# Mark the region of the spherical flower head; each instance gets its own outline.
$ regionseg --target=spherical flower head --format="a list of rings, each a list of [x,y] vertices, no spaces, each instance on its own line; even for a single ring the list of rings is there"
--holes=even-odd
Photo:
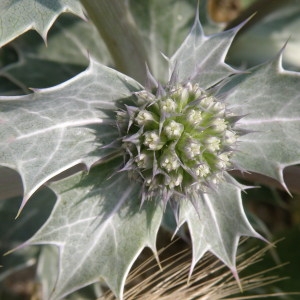
[[[122,146],[125,150],[125,158],[127,171],[137,174],[143,184],[144,190],[144,198],[152,198],[155,194],[163,195],[169,199],[176,197],[187,197],[191,194],[198,191],[205,192],[211,187],[223,179],[223,174],[232,167],[231,159],[238,136],[234,129],[235,121],[231,113],[227,111],[225,104],[210,93],[200,89],[197,84],[188,83],[174,85],[168,84],[166,88],[155,95],[145,90],[135,93],[136,105],[129,109],[118,112],[117,124],[120,129]]]

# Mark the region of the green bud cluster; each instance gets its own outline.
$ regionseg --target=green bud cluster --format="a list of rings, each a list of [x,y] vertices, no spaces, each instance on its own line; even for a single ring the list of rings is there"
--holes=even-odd
[[[121,134],[122,144],[127,162],[124,168],[143,181],[146,198],[150,198],[158,192],[170,198],[174,193],[185,196],[198,190],[204,191],[222,179],[224,171],[231,167],[230,161],[237,139],[237,135],[233,128],[234,124],[234,119],[226,109],[225,104],[206,92],[200,89],[197,84],[188,84],[169,87],[157,96],[145,90],[136,93],[136,106],[126,106],[126,110],[118,112],[117,124]]]

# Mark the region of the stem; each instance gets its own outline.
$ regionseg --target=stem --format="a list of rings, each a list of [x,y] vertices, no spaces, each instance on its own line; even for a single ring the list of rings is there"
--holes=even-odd
[[[135,23],[124,0],[80,0],[86,10],[87,14],[96,26],[98,30],[105,42],[114,60],[116,69],[139,81],[142,84],[146,83],[147,74],[146,71],[147,56],[142,41]]]

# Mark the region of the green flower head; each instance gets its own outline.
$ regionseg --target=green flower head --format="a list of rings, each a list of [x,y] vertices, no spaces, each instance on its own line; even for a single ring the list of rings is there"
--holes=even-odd
[[[236,148],[237,139],[239,135],[235,128],[235,123],[238,118],[233,118],[233,114],[227,108],[221,96],[217,94],[218,88],[204,90],[196,83],[189,82],[183,83],[178,83],[175,76],[171,76],[172,80],[164,87],[157,83],[151,88],[145,89],[134,93],[134,104],[117,112],[117,125],[120,133],[121,147],[124,151],[124,157],[125,165],[123,170],[129,172],[131,177],[141,181],[143,188],[142,202],[155,196],[159,195],[165,205],[169,201],[177,201],[181,198],[189,198],[196,192],[206,192],[224,179],[223,173],[232,168],[231,158]]]

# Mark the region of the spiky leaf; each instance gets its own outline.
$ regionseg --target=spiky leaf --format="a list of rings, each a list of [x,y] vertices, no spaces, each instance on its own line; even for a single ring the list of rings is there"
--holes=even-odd
[[[254,16],[250,26],[233,43],[228,55],[228,63],[236,65],[246,65],[248,68],[265,62],[277,54],[284,44],[288,41],[284,54],[283,60],[283,64],[287,69],[300,70],[300,59],[298,53],[300,45],[300,31],[299,33],[300,20],[299,16],[300,12],[300,0],[287,0],[285,1],[275,1],[272,3],[262,3],[262,8],[257,15]]]
[[[150,64],[150,68],[155,78],[165,82],[168,75],[168,64],[167,59],[163,58],[162,54],[168,57],[171,57],[184,40],[190,31],[195,18],[195,0],[176,1],[170,0],[154,0],[148,1],[130,0],[129,3],[132,14],[142,35]],[[203,27],[208,31],[213,32],[219,31],[221,28],[210,22],[208,22],[206,14],[207,0],[204,0],[199,2],[200,8],[200,16]]]
[[[58,198],[57,203],[49,219],[41,229],[30,239],[29,244],[49,244],[56,245],[59,249],[59,266],[57,282],[50,299],[58,299],[71,292],[96,281],[100,278],[104,279],[115,294],[122,298],[122,293],[125,280],[131,266],[144,247],[149,246],[154,252],[157,232],[161,222],[162,214],[162,208],[157,205],[156,201],[148,202],[140,209],[139,191],[140,185],[134,182],[130,182],[126,174],[122,173],[113,176],[108,180],[115,166],[110,163],[101,166],[94,170],[87,176],[82,178],[80,173],[51,186],[56,193]]]
[[[240,27],[237,27],[231,30],[213,35],[209,36],[205,36],[202,26],[198,18],[197,17],[190,33],[174,55],[170,58],[170,72],[173,72],[174,69],[178,71],[178,80],[181,82],[191,81],[197,83],[204,89],[209,88],[223,79],[236,72],[236,71],[224,62],[228,50],[232,42],[232,41]]]
[[[34,191],[53,176],[79,163],[83,163],[89,166],[97,160],[101,159],[107,151],[101,150],[101,146],[111,141],[118,136],[117,130],[113,127],[105,110],[108,109],[112,111],[116,110],[116,101],[131,96],[131,92],[139,88],[138,84],[133,80],[113,70],[92,61],[89,68],[71,80],[52,88],[41,90],[35,90],[34,94],[18,97],[0,97],[0,121],[1,125],[0,140],[0,164],[17,170],[21,175],[24,186],[24,199],[22,208]]]
[[[167,56],[172,55],[177,49],[188,33],[192,24],[195,15],[194,4],[189,3],[189,1],[179,1],[175,2],[171,0],[163,1],[156,0],[146,1],[131,0],[130,3],[132,13],[135,19],[143,38],[147,52],[148,58],[150,62],[150,67],[152,72],[156,78],[165,81],[168,73],[167,62],[163,57],[161,53]],[[161,12],[164,11],[164,17],[161,19]],[[173,9],[169,9],[171,5]]]
[[[235,165],[244,169],[272,176],[284,183],[282,173],[284,166],[299,163],[299,143],[295,137],[299,135],[299,118],[297,114],[299,103],[299,96],[296,88],[299,84],[299,74],[283,71],[278,60],[272,63],[256,68],[242,75],[229,76],[236,71],[229,67],[224,61],[229,47],[239,27],[233,29],[229,31],[206,37],[198,20],[196,20],[193,29],[185,41],[171,59],[171,71],[175,68],[178,74],[179,81],[185,82],[191,80],[198,83],[203,88],[208,88],[224,79],[231,81],[223,91],[223,97],[228,109],[236,116],[245,116],[237,123],[237,127],[254,133],[239,137],[238,144],[238,150],[233,157]],[[211,251],[233,270],[235,270],[235,256],[238,241],[241,235],[259,237],[247,220],[241,204],[241,188],[228,182],[220,184],[213,190],[200,196],[193,201],[194,206],[186,202],[180,209],[180,224],[187,222],[192,236],[194,253],[192,267],[199,260],[206,251]],[[289,145],[289,149],[285,150],[286,145]]]
[[[56,1],[42,0],[37,1],[27,0],[18,1],[12,0],[2,0],[0,4],[0,47],[27,31],[31,29],[35,30],[46,40],[48,30],[60,14],[64,12],[71,12],[84,18],[83,12],[79,0],[54,0]]]
[[[209,251],[215,255],[221,260],[236,274],[235,264],[238,242],[241,236],[247,236],[260,237],[252,227],[246,217],[242,206],[241,195],[241,188],[237,183],[233,181],[234,184],[227,182],[220,183],[217,189],[208,193],[199,194],[194,202],[195,206],[189,201],[182,202],[180,208],[179,224],[187,223],[191,236],[193,248],[193,257],[191,271],[197,262],[201,259],[205,252]]]
[[[92,23],[84,21],[73,15],[62,15],[54,24],[49,33],[47,39],[47,47],[36,32],[30,31],[13,41],[6,50],[8,52],[14,50],[17,55],[17,61],[6,65],[0,70],[0,76],[7,78],[21,87],[28,93],[28,88],[43,88],[53,86],[65,81],[85,70],[89,63],[89,55],[106,65],[111,65],[111,60],[106,47]],[[1,86],[3,81],[1,77]]]
[[[284,186],[283,169],[287,166],[300,163],[300,143],[299,139],[300,127],[300,118],[299,114],[300,106],[300,96],[299,92],[300,78],[300,74],[283,70],[281,66],[281,55],[278,55],[275,59],[267,63],[249,70],[248,74],[240,75],[233,79],[230,85],[231,90],[228,94],[227,101],[231,110],[238,115],[246,115],[238,122],[238,126],[250,133],[240,137],[239,150],[236,154],[235,159],[236,164],[243,169],[267,175],[272,177],[280,181]]]

